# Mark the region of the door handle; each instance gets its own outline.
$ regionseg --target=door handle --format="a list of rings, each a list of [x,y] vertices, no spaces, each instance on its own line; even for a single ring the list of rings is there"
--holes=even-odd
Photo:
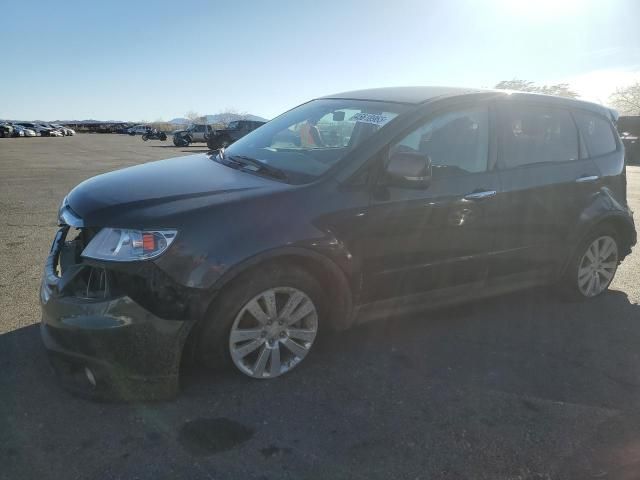
[[[575,179],[576,183],[583,183],[594,182],[598,180],[600,176],[594,175],[585,175]]]
[[[470,200],[480,200],[492,197],[496,195],[498,193],[494,190],[487,190],[485,191],[478,191],[470,193],[464,196],[465,199]]]

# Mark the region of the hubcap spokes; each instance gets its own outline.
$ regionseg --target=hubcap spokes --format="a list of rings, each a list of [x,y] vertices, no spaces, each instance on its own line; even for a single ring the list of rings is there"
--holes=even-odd
[[[591,243],[584,254],[578,266],[578,286],[581,293],[588,297],[593,297],[604,291],[612,281],[616,271],[618,263],[618,251],[616,242],[612,237],[606,236],[598,238]]]
[[[300,290],[288,287],[277,287],[265,291],[250,300],[240,311],[235,319],[230,332],[229,347],[233,363],[244,373],[255,378],[274,378],[290,370],[303,360],[308,353],[315,339],[318,327],[317,310],[310,298]]]

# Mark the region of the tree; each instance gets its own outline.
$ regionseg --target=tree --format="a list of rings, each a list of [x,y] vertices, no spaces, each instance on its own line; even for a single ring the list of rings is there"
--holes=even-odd
[[[246,119],[247,115],[247,112],[240,112],[234,108],[228,107],[223,111],[216,114],[218,121],[226,125],[233,121]]]
[[[574,98],[578,97],[577,93],[570,89],[569,85],[566,83],[559,83],[561,84],[547,85],[540,86],[538,91],[543,94],[559,96],[563,97]]]
[[[609,102],[622,114],[627,115],[640,115],[640,81],[626,87],[618,88],[616,90],[609,98]]]
[[[563,83],[550,85],[537,85],[533,82],[514,78],[513,80],[500,81],[494,88],[498,89],[513,90],[559,96],[571,98],[575,98],[579,95],[571,89],[567,83]]]
[[[201,117],[202,116],[198,113],[192,110],[191,110],[184,114],[185,118],[186,118],[192,122],[190,123],[196,123]]]
[[[535,92],[536,88],[533,82],[513,78],[513,80],[502,81],[495,85],[495,89],[513,90],[529,92]]]

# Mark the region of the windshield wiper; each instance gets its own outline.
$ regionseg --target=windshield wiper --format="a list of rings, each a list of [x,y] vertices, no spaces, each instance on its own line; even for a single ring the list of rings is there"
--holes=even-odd
[[[264,173],[270,176],[284,181],[288,181],[288,177],[284,171],[268,164],[247,156],[241,155],[235,155],[233,156],[228,156],[222,157],[226,160],[243,166],[244,167],[251,166],[256,167],[256,170],[250,170]]]

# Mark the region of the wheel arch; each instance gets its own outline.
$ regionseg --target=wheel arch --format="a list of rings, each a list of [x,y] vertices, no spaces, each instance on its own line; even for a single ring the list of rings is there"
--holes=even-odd
[[[280,265],[292,265],[303,269],[312,275],[327,293],[329,326],[334,330],[343,330],[352,325],[353,316],[354,292],[348,277],[342,269],[330,258],[312,250],[298,247],[286,247],[262,253],[248,259],[225,272],[214,284],[210,290],[208,306],[201,317],[194,322],[184,344],[182,355],[182,363],[190,363],[195,359],[198,339],[201,330],[207,320],[206,313],[222,294],[243,276],[255,270],[269,268]]]
[[[564,275],[569,265],[577,250],[591,233],[597,229],[609,227],[614,229],[619,236],[619,261],[631,253],[631,247],[635,245],[637,237],[635,228],[632,219],[621,213],[608,212],[590,220],[584,222],[576,229],[577,233],[575,237],[573,237],[572,244],[566,259],[563,263],[559,272],[560,276]]]
[[[214,293],[212,301],[238,277],[258,268],[267,268],[273,265],[294,265],[305,270],[312,275],[324,287],[326,286],[331,299],[336,299],[332,314],[333,318],[341,317],[345,322],[352,310],[353,300],[353,294],[350,282],[345,273],[333,260],[326,256],[309,249],[298,247],[286,247],[272,250],[256,255],[242,262],[225,272],[212,286]],[[335,327],[340,328],[339,321],[336,320]]]
[[[637,236],[633,223],[625,216],[620,214],[608,214],[600,217],[591,222],[582,232],[581,241],[591,232],[597,229],[608,227],[612,228],[618,234],[620,261],[631,252],[631,247],[636,244]]]

